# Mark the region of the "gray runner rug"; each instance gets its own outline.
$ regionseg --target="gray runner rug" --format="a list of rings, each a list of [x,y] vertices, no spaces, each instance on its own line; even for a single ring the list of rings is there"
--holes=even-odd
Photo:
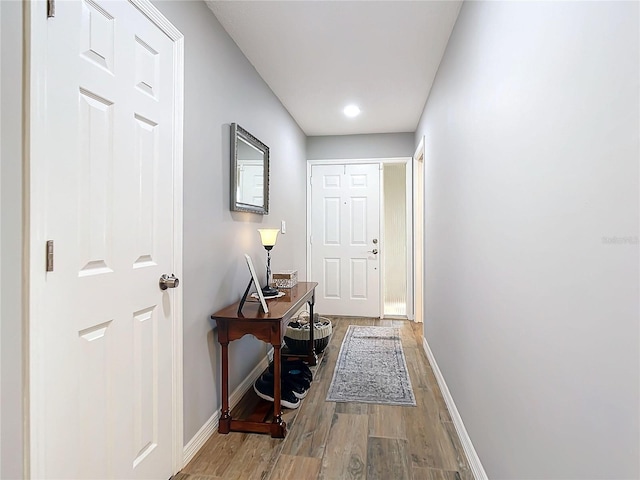
[[[400,339],[399,329],[395,327],[383,327],[350,325],[342,344],[326,400],[336,402],[353,402],[392,405],[417,406],[412,388]]]

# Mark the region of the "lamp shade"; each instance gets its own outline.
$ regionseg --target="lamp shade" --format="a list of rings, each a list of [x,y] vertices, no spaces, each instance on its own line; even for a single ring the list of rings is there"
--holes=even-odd
[[[262,245],[265,247],[273,247],[276,243],[277,236],[280,230],[278,229],[258,229],[261,237]]]

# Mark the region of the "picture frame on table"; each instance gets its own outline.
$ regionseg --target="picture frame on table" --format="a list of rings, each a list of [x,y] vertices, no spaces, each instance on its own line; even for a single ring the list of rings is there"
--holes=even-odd
[[[251,279],[240,302],[238,310],[239,315],[249,293],[252,284],[254,285],[263,311],[265,314],[269,313],[268,307],[262,291],[258,277],[251,258],[248,254],[244,254],[245,259],[249,270],[251,275]]]

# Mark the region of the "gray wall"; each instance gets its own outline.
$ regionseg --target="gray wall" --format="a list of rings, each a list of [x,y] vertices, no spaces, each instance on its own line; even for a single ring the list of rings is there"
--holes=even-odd
[[[390,133],[388,134],[349,135],[339,136],[319,136],[307,138],[307,160],[339,159],[411,157],[415,150],[414,133]]]
[[[23,450],[22,413],[22,322],[21,317],[22,275],[21,271],[22,253],[22,113],[22,2],[0,1],[0,87],[1,118],[0,123],[0,203],[2,207],[0,211],[0,291],[0,389],[1,393],[0,410],[0,479],[17,479],[23,477],[22,458]]]
[[[639,6],[637,2],[464,2],[416,134],[416,141],[426,136],[426,282],[425,333],[485,469],[491,479],[627,479],[639,477],[639,128]]]
[[[157,1],[156,6],[185,35],[184,201],[184,270],[181,286],[184,290],[184,442],[188,442],[214,413],[220,409],[220,351],[209,317],[213,312],[239,299],[249,279],[243,253],[250,253],[263,276],[267,254],[261,245],[257,228],[266,227],[279,228],[281,219],[287,221],[287,233],[280,236],[272,254],[273,270],[294,268],[299,270],[299,278],[305,279],[306,184],[305,136],[202,1]],[[271,161],[270,212],[268,216],[230,212],[229,134],[232,121],[238,123],[270,147]],[[265,355],[265,345],[250,336],[230,344],[230,392],[243,380]]]

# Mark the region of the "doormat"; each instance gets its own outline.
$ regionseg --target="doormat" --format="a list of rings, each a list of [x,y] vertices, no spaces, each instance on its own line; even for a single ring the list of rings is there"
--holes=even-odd
[[[411,384],[401,343],[398,327],[383,327],[350,325],[342,344],[326,400],[336,402],[348,402],[371,403],[387,405],[417,406]]]

